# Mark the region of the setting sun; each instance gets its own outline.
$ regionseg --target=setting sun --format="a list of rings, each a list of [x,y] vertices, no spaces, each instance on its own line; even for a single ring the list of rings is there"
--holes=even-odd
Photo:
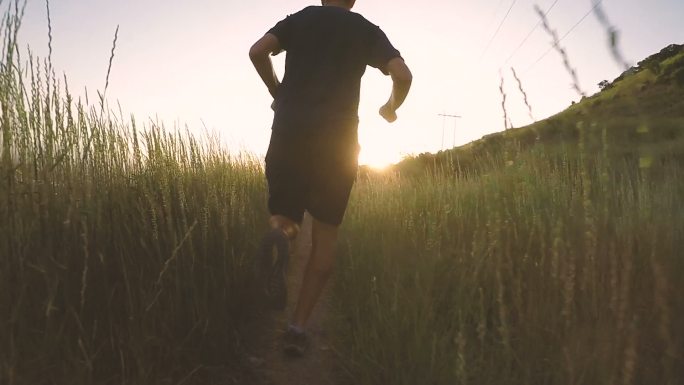
[[[378,143],[369,143],[364,146],[362,142],[362,148],[359,157],[359,164],[369,166],[375,169],[383,169],[400,160],[400,155],[392,151],[392,149],[384,148]]]
[[[369,166],[375,169],[383,169],[401,160],[402,155],[399,143],[401,134],[392,127],[390,127],[385,124],[381,124],[376,127],[365,127],[362,122],[359,132],[359,142],[361,149],[359,156],[359,164]]]

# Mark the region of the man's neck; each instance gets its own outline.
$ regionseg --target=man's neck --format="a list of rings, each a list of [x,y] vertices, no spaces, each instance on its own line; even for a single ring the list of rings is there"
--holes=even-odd
[[[342,1],[330,1],[323,5],[325,6],[329,6],[341,8],[348,10],[350,10],[349,6],[344,2]]]

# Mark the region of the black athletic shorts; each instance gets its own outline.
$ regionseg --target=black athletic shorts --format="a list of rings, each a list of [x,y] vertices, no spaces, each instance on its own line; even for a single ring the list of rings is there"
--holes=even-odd
[[[303,219],[304,211],[308,211],[314,218],[322,222],[333,225],[341,224],[348,202],[351,190],[357,174],[359,146],[357,136],[357,122],[335,127],[331,126],[294,130],[289,127],[281,127],[274,125],[266,158],[266,175],[269,195],[268,206],[271,214],[284,216],[298,223]]]

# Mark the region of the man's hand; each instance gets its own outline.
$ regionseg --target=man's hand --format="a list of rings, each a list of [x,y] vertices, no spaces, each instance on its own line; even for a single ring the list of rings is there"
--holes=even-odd
[[[387,70],[392,78],[393,85],[391,95],[388,102],[380,108],[379,113],[387,122],[392,123],[397,119],[396,111],[403,103],[410,89],[412,81],[412,74],[402,58],[398,57],[389,61],[387,65]]]
[[[276,76],[276,81],[275,85],[268,88],[268,90],[271,96],[275,99],[275,98],[277,94],[279,86],[280,88],[280,83]]]
[[[270,94],[273,98],[273,100],[270,107],[271,107],[272,110],[275,111],[276,102],[276,98],[278,91],[279,86],[280,88],[280,82],[277,82],[275,87],[273,88],[269,88],[269,92]]]
[[[387,122],[392,123],[397,120],[397,116],[396,111],[389,104],[385,104],[379,109],[379,113]]]

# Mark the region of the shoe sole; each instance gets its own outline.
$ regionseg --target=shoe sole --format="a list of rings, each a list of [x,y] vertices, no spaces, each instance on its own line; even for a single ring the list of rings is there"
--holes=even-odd
[[[306,348],[301,347],[296,345],[286,345],[283,350],[284,354],[288,357],[295,358],[299,358],[304,356],[306,352]]]
[[[283,338],[285,339],[283,349],[283,353],[287,356],[291,358],[296,358],[303,357],[309,349],[310,342],[306,334],[295,334],[288,330]]]

